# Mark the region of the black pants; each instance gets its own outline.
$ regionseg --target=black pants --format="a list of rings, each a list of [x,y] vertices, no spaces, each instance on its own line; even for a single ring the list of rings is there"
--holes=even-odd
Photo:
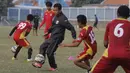
[[[40,47],[40,52],[39,53],[43,55],[45,58],[47,53],[47,55],[49,63],[52,68],[57,68],[57,65],[55,61],[55,57],[54,56],[59,44],[62,42],[62,39],[58,38],[52,39],[54,38],[51,38],[47,39],[44,43],[43,41],[43,45],[42,43]]]
[[[38,28],[38,26],[39,24],[35,22],[33,26],[33,29],[37,30]]]

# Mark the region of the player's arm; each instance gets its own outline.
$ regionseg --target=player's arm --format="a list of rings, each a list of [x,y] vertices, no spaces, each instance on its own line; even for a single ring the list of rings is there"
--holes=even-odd
[[[9,34],[9,36],[13,36],[12,35],[17,28],[16,25],[11,31]]]
[[[25,37],[29,35],[28,34],[31,32],[26,32],[25,35]]]
[[[47,30],[49,31],[45,33],[44,36],[46,36],[52,32],[53,26],[53,25]]]
[[[74,43],[66,44],[60,44],[60,46],[65,47],[78,47],[81,42],[72,42]]]
[[[82,41],[85,37],[84,34],[87,32],[85,31],[86,32],[82,31],[82,33],[81,31],[77,39],[75,39],[72,43],[68,44],[60,44],[60,46],[65,47],[78,47]]]
[[[29,27],[28,27],[27,31],[26,29],[25,37],[28,36],[32,28],[32,26],[31,26]]]
[[[107,48],[109,43],[109,26],[108,28],[109,23],[106,28],[105,34],[104,37],[104,47]]]
[[[43,19],[39,27],[40,28],[45,24],[46,18],[45,20],[46,16],[45,18],[45,12],[43,18]]]
[[[74,28],[70,23],[67,18],[64,20],[63,21],[61,24],[66,28],[71,31],[73,39],[76,39],[76,32]]]

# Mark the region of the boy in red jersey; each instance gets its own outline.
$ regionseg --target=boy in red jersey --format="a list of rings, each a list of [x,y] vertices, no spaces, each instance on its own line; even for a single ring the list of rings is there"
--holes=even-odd
[[[130,73],[130,44],[129,46],[130,38],[130,22],[126,19],[129,17],[130,9],[129,10],[128,6],[123,5],[118,8],[117,13],[118,18],[113,20],[109,23],[107,24],[105,33],[104,38],[104,46],[107,48],[104,53],[102,57],[101,58],[92,69],[92,73],[114,73],[115,69],[119,66],[120,66],[124,69],[125,73]]]
[[[45,24],[44,34],[48,32],[49,29],[52,25],[52,21],[55,14],[53,10],[51,9],[52,5],[52,3],[48,1],[47,3],[46,1],[46,5],[47,9],[44,14],[44,17],[39,27],[39,29]],[[48,39],[50,37],[50,33],[49,35],[45,36],[45,39]]]
[[[88,71],[89,72],[91,68],[90,67],[89,59],[92,59],[95,54],[96,54],[97,50],[97,45],[94,34],[93,29],[93,27],[89,25],[86,25],[87,21],[87,20],[86,16],[82,15],[78,15],[80,16],[77,16],[77,20],[79,28],[81,28],[81,30],[78,38],[71,43],[72,44],[62,44],[59,46],[66,47],[78,47],[83,40],[84,42],[84,51],[80,53],[78,57],[76,57],[78,58],[74,60],[74,64],[84,69],[87,69]]]
[[[28,57],[27,61],[31,61],[33,59],[31,57],[33,49],[32,48],[30,44],[27,40],[26,37],[30,32],[32,28],[31,20],[32,22],[33,20],[33,16],[34,15],[31,14],[27,15],[27,20],[25,21],[23,21],[17,24],[12,30],[9,35],[9,37],[11,37],[13,33],[13,38],[16,43],[18,46],[15,53],[14,54],[13,58],[11,59],[13,60],[17,59],[17,56],[22,47],[24,47],[28,48]]]

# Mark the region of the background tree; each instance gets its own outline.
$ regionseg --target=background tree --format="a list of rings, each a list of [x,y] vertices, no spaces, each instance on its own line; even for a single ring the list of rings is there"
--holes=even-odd
[[[10,7],[14,6],[15,5],[11,2],[14,0],[0,0],[0,16],[6,16],[7,14],[7,8]]]
[[[98,4],[102,2],[104,0],[72,0],[72,5],[70,6],[75,7],[80,7],[87,4]]]

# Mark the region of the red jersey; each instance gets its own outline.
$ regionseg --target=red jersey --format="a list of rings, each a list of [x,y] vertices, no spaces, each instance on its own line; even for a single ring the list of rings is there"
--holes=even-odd
[[[52,20],[55,14],[53,10],[50,11],[46,10],[44,14],[44,18],[41,23],[40,25],[40,29],[43,25],[44,24],[46,24],[45,29],[46,30],[48,30],[52,25]]]
[[[104,39],[104,40],[109,42],[108,51],[108,55],[109,57],[120,58],[124,58],[128,57],[128,55],[127,51],[130,50],[129,41],[130,43],[130,22],[128,20],[122,19],[116,19],[114,20],[109,23],[108,24],[106,28]]]
[[[87,50],[88,48],[92,48],[93,52],[96,53],[97,49],[97,43],[96,42],[94,33],[91,26],[88,25],[86,26],[83,28],[82,28],[78,37],[76,40],[76,41],[82,43],[80,42],[84,41],[84,50]]]
[[[21,22],[15,26],[18,28],[15,30],[13,38],[16,39],[24,39],[25,38],[25,34],[26,32],[30,32],[32,27],[32,26],[33,25],[28,22]]]

